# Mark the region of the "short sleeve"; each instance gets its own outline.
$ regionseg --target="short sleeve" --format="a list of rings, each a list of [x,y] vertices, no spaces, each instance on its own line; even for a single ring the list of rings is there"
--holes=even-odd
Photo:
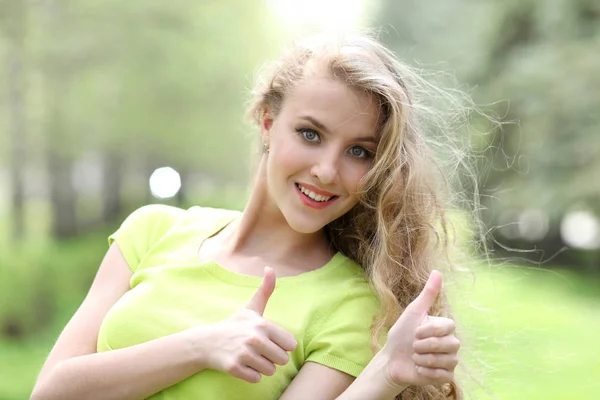
[[[116,241],[127,263],[133,272],[135,272],[140,262],[154,244],[156,244],[168,231],[175,223],[184,211],[178,208],[165,205],[154,204],[141,207],[136,210],[127,217],[117,231],[108,237],[109,245]]]
[[[349,290],[334,310],[324,317],[315,331],[306,348],[306,361],[315,362],[341,371],[353,376],[357,377],[371,360],[374,355],[372,350],[371,331],[375,316],[378,310],[378,303],[374,295],[369,288],[365,287],[358,290]]]

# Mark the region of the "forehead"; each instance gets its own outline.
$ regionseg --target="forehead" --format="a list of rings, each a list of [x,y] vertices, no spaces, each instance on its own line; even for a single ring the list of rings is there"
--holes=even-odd
[[[339,131],[359,135],[376,135],[379,113],[379,109],[373,95],[359,91],[350,87],[330,74],[324,73],[313,73],[308,75],[289,92],[284,101],[282,111],[289,118],[308,116],[315,118],[333,132]]]

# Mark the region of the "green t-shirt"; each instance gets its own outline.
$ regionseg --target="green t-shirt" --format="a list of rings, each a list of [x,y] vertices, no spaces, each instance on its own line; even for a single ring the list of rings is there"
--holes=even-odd
[[[149,205],[136,210],[123,223],[119,230],[109,238],[109,242],[116,240],[133,273],[130,284],[131,288],[110,310],[103,321],[99,332],[97,348],[99,352],[123,348],[175,333],[195,326],[211,324],[227,318],[245,306],[256,290],[262,278],[234,273],[213,262],[199,262],[198,252],[201,241],[217,232],[242,214],[236,211],[199,207],[193,207],[187,210],[161,205]],[[372,358],[370,330],[378,304],[361,267],[342,254],[338,252],[324,267],[295,276],[278,278],[275,290],[268,303],[264,317],[291,332],[298,342],[298,346],[290,355],[290,361],[284,366],[278,366],[274,376],[264,376],[259,384],[252,384],[214,370],[204,370],[154,395],[152,399],[172,400],[195,399],[212,400],[223,399],[266,400],[279,398],[305,362],[312,361],[357,376]]]

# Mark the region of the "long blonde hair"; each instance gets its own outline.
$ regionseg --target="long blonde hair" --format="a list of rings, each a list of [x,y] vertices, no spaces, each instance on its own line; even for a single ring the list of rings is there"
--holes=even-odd
[[[248,113],[258,125],[267,109],[275,117],[280,110],[286,95],[305,75],[309,63],[317,62],[328,67],[333,75],[355,90],[374,96],[380,108],[380,138],[373,166],[362,180],[359,202],[351,211],[328,225],[326,230],[332,245],[364,268],[380,301],[381,311],[371,330],[375,349],[380,338],[394,323],[405,308],[421,291],[433,267],[439,269],[451,264],[448,255],[450,236],[447,212],[450,202],[450,193],[444,166],[435,155],[437,149],[456,149],[445,154],[463,153],[464,149],[454,143],[456,138],[452,126],[466,122],[466,108],[460,106],[461,96],[438,88],[395,57],[393,53],[369,34],[348,34],[332,36],[320,35],[309,38],[293,46],[256,85],[254,99]],[[410,387],[397,397],[404,399],[461,399],[462,395],[456,382],[440,387],[428,386]],[[448,316],[449,311],[443,295],[431,310],[431,315]],[[424,100],[429,97],[451,105],[451,109],[440,110]],[[457,161],[450,161],[451,173],[456,171],[456,165],[464,162],[459,157]]]

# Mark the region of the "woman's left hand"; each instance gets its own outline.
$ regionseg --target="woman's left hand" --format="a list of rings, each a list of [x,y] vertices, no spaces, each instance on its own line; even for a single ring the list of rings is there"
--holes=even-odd
[[[442,284],[442,278],[439,272],[433,271],[420,295],[407,307],[398,320],[389,331],[387,341],[380,354],[385,360],[386,376],[388,383],[394,387],[402,389],[411,385],[440,385],[452,381],[454,377],[454,372],[459,360],[457,353],[460,347],[460,342],[455,336],[455,324],[453,320],[448,318],[428,316],[428,311],[435,301],[440,292]]]

